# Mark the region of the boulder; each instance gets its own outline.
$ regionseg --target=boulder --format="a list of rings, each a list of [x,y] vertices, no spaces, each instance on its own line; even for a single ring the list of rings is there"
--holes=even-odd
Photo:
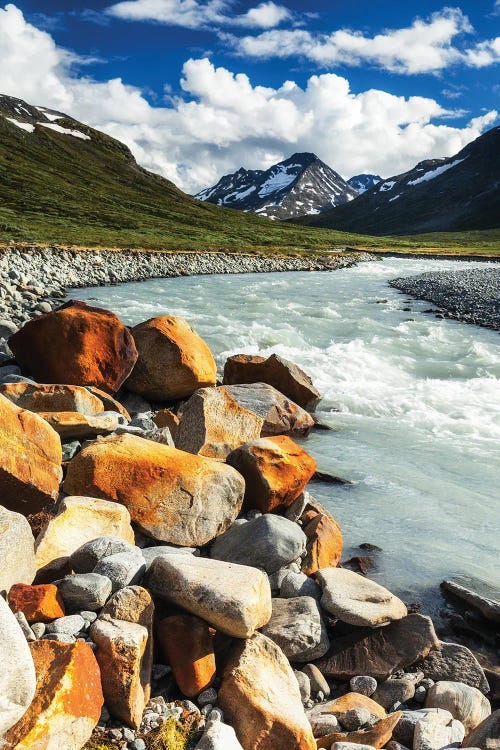
[[[159,540],[182,546],[203,545],[226,530],[239,513],[243,501],[244,481],[234,469],[214,460],[197,456],[132,435],[122,435],[102,439],[84,448],[69,464],[63,488],[68,494],[85,493],[108,500],[121,502],[127,507],[133,520],[145,534]]]
[[[419,671],[423,672],[425,677],[437,682],[441,680],[448,681],[461,682],[478,689],[485,694],[490,691],[489,683],[481,666],[471,651],[463,645],[454,643],[440,642],[440,649],[433,651],[422,661],[416,665]]]
[[[288,435],[292,437],[304,437],[308,435],[315,423],[310,414],[297,404],[290,400],[272,386],[265,383],[226,385],[225,390],[239,405],[252,412],[263,420],[263,424],[260,437],[279,435]]]
[[[328,698],[330,694],[330,688],[326,680],[318,668],[313,664],[305,664],[301,669],[307,676],[310,682],[312,695],[317,696],[318,692],[322,692],[324,698]]]
[[[191,555],[195,552],[194,548],[182,547],[177,547],[169,545],[164,545],[160,546],[156,546],[144,548],[141,550],[146,564],[146,571],[148,571],[154,560],[158,557],[168,556],[174,554]]]
[[[245,750],[317,750],[311,727],[303,710],[298,683],[288,661],[277,645],[260,633],[256,633],[253,637],[236,644],[231,651],[222,676],[222,681],[218,696],[218,701],[228,721],[234,728],[240,742]]]
[[[224,458],[234,449],[249,441],[259,438],[263,422],[261,418],[240,405],[223,387],[217,388],[203,388],[196,391],[182,407],[179,425],[177,429],[175,443],[177,448],[192,453],[214,458]]]
[[[65,608],[68,612],[93,611],[97,611],[102,608],[112,593],[112,584],[110,578],[95,573],[69,575],[56,582],[60,594],[64,602]]]
[[[119,389],[132,370],[138,355],[131,333],[112,312],[91,306],[79,301],[71,301],[56,310],[28,321],[8,342],[24,373],[29,373],[40,383],[58,383],[95,386],[109,393],[114,393]]]
[[[92,572],[98,563],[102,560],[110,556],[125,552],[132,552],[137,549],[134,545],[124,540],[123,538],[114,536],[102,536],[86,542],[71,554],[69,565],[72,570],[77,573],[85,573]]]
[[[126,508],[120,504],[90,497],[70,496],[62,500],[57,514],[42,529],[36,541],[36,560],[39,574],[56,576],[65,570],[72,554],[81,547],[84,543],[103,536],[117,536],[130,543],[134,544],[135,536],[130,524],[130,516]]]
[[[447,591],[467,604],[471,605],[481,612],[485,618],[497,624],[500,624],[500,589],[491,584],[469,576],[461,575],[445,581],[442,583],[442,587]]]
[[[77,412],[83,415],[95,415],[106,410],[101,399],[82,386],[26,383],[9,383],[0,385],[0,393],[21,408],[38,413],[45,412]]]
[[[234,525],[224,534],[216,538],[210,550],[210,556],[214,559],[222,560],[264,569],[268,573],[273,573],[283,566],[299,558],[305,551],[306,537],[299,526],[280,516],[266,514],[242,524]]]
[[[415,681],[408,677],[394,678],[390,678],[379,684],[375,692],[373,693],[372,698],[387,710],[391,710],[394,705],[406,702],[414,697],[415,693]]]
[[[104,411],[108,411],[117,412],[123,416],[127,422],[131,422],[131,416],[128,411],[122,403],[114,398],[108,393],[100,389],[93,386],[87,386],[87,390],[95,396],[102,402]]]
[[[272,615],[270,620],[260,631],[278,645],[288,659],[292,662],[305,662],[319,658],[327,652],[330,645],[324,621],[317,602],[313,598],[305,596],[294,598],[272,600]]]
[[[91,416],[85,415],[75,412],[40,412],[40,416],[57,432],[62,441],[80,440],[81,441],[94,438],[100,435],[105,435],[113,433],[120,425],[122,418],[120,414],[111,412],[98,414]]]
[[[63,601],[56,586],[52,584],[32,585],[20,584],[13,585],[9,591],[8,600],[9,604],[13,612],[22,612],[25,616],[28,623],[40,622],[47,623],[64,616],[65,612]]]
[[[100,619],[91,624],[90,636],[97,645],[96,656],[100,668],[102,687],[106,705],[111,715],[134,729],[139,729],[147,699],[141,678],[143,674],[143,658],[147,650],[148,634],[147,628],[138,624],[110,618]]]
[[[268,437],[250,442],[231,452],[227,458],[227,463],[239,471],[245,480],[245,502],[247,507],[259,509],[264,513],[283,509],[291,505],[302,492],[316,470],[316,462],[306,451],[286,436]]]
[[[322,397],[314,387],[311,378],[295,364],[275,354],[270,355],[267,359],[261,356],[255,355],[238,354],[229,357],[225,364],[224,370],[223,383],[228,385],[246,383],[265,383],[272,386],[294,402],[305,409],[313,410]]]
[[[30,411],[19,408],[6,398],[0,394],[0,495],[3,506],[10,510],[20,512],[26,515],[36,513],[49,503],[53,503],[57,498],[62,477],[62,451],[60,439],[56,432],[39,416]]]
[[[287,571],[281,581],[279,592],[280,597],[285,598],[291,598],[299,596],[309,596],[315,599],[319,602],[321,598],[322,594],[321,588],[314,580],[303,573],[297,573],[293,571]]]
[[[113,593],[129,585],[140,583],[146,569],[146,565],[141,550],[137,547],[132,547],[129,551],[121,552],[106,557],[99,561],[92,572],[108,577],[111,580]]]
[[[342,681],[358,675],[369,675],[380,681],[387,679],[393,672],[411,665],[423,658],[433,649],[439,648],[439,642],[430,618],[417,614],[411,614],[399,620],[395,620],[385,627],[361,631],[357,634],[336,639],[334,646],[328,654],[317,662],[317,666],[326,676]]]
[[[356,626],[376,626],[395,620],[399,620],[407,615],[407,610],[403,602],[386,589],[370,579],[346,569],[336,568],[331,567],[316,571],[316,577],[323,591],[321,603],[325,610],[344,622]]]
[[[467,735],[462,743],[462,747],[480,748],[480,750],[499,750],[500,746],[500,709],[495,711],[481,722],[478,726]]]
[[[154,415],[153,420],[157,427],[161,429],[168,428],[172,437],[175,442],[177,431],[180,421],[178,416],[170,410],[166,408],[160,410]]]
[[[203,735],[195,747],[195,750],[243,750],[243,749],[237,738],[233,728],[223,722],[216,720],[208,720]]]
[[[167,663],[171,666],[174,678],[180,690],[186,697],[191,698],[210,687],[215,677],[216,669],[213,641],[208,624],[199,618],[189,614],[178,614],[163,618],[158,624],[158,637],[160,649],[163,653]]]
[[[333,715],[347,724],[347,716],[351,714],[365,714],[377,720],[365,729],[359,728],[352,731],[346,731],[338,730],[318,738],[318,748],[330,748],[334,742],[344,742],[364,744],[377,748],[383,747],[391,738],[394,729],[401,717],[401,712],[388,715],[380,705],[365,695],[352,692],[331,701],[316,706],[309,712],[310,720],[316,719],[324,715]],[[355,722],[355,726],[359,726],[359,722]]]
[[[413,740],[413,750],[439,750],[450,747],[459,747],[464,737],[464,727],[460,722],[454,719],[449,719],[446,715],[437,713],[430,713],[417,721],[415,725]]]
[[[23,632],[16,618],[0,595],[0,662],[2,666],[0,670],[0,743],[3,734],[19,721],[28,708],[35,694],[36,682],[35,670],[29,647]]]
[[[381,719],[385,718],[387,715],[383,707],[365,695],[354,692],[350,692],[325,703],[321,703],[312,708],[308,715],[314,717],[325,714],[333,715],[339,718],[343,716],[348,712],[353,710],[362,709],[366,710],[372,715]]]
[[[396,712],[381,719],[372,726],[368,728],[349,732],[337,732],[318,739],[317,744],[317,748],[330,748],[336,743],[345,743],[367,745],[376,748],[383,748],[391,739],[393,730],[400,718],[402,712]]]
[[[393,740],[408,748],[412,748],[416,724],[422,719],[433,713],[441,714],[443,724],[448,724],[454,719],[450,712],[434,708],[421,708],[414,710],[403,710],[401,717],[393,732]]]
[[[211,351],[203,340],[182,317],[163,316],[154,318],[133,327],[132,334],[140,356],[126,384],[127,389],[148,399],[155,401],[176,400],[188,397],[200,388],[216,385],[216,366]]]
[[[60,748],[66,750],[80,750],[89,739],[100,717],[103,701],[98,664],[92,651],[88,644],[80,642],[70,644],[54,640],[39,640],[29,645],[36,671],[36,694],[28,709],[21,719],[3,738],[6,750],[37,750],[41,748]]]
[[[0,505],[0,596],[2,592],[7,593],[15,582],[30,584],[35,576],[36,568],[33,537],[29,523],[23,515],[9,510]]]
[[[307,539],[307,554],[302,563],[301,571],[308,575],[313,575],[319,570],[325,568],[335,567],[340,563],[343,546],[343,540],[341,528],[334,519],[329,515],[319,513],[316,517],[309,521],[303,529]]]
[[[168,603],[181,607],[189,612],[202,618],[218,630],[238,638],[247,638],[269,621],[272,611],[270,586],[267,575],[256,568],[186,555],[173,555],[155,559],[148,573],[148,590]]]
[[[440,708],[449,711],[455,719],[459,720],[464,726],[466,732],[470,732],[478,726],[485,718],[491,714],[491,705],[487,698],[477,689],[460,682],[438,681],[428,690],[425,703],[426,707]]]

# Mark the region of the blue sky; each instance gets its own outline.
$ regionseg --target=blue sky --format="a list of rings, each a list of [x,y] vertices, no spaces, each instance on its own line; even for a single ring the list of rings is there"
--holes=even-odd
[[[21,0],[0,7],[0,92],[22,97],[33,103],[57,108],[125,140],[143,165],[164,174],[188,191],[198,190],[240,166],[265,167],[297,150],[312,150],[346,177],[361,171],[375,171],[387,176],[407,169],[423,158],[450,155],[495,123],[500,94],[500,1],[474,0],[451,6],[428,0],[407,3],[366,0],[231,2],[224,0],[127,0],[115,3],[92,0],[88,2]]]

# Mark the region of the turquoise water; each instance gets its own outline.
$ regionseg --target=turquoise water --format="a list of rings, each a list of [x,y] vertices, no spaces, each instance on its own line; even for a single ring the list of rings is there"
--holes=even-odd
[[[269,354],[274,351],[298,363],[309,373],[324,396],[317,414],[335,430],[316,432],[305,442],[322,469],[354,481],[350,486],[311,484],[311,491],[330,508],[343,528],[347,549],[368,541],[384,550],[376,555],[376,568],[371,575],[411,602],[422,601],[426,610],[435,613],[441,602],[435,595],[443,577],[465,572],[499,584],[500,518],[500,336],[496,332],[424,314],[431,304],[409,299],[387,285],[388,279],[433,270],[461,267],[458,261],[387,259],[332,273],[313,272],[182,277],[72,292],[71,296],[114,309],[128,325],[163,313],[185,316],[210,345],[221,368],[228,354],[240,352]]]

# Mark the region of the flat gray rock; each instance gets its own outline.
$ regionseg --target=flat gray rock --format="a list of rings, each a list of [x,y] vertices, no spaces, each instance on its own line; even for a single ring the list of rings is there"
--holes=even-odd
[[[442,587],[449,592],[466,603],[471,605],[478,609],[485,618],[496,623],[500,623],[500,589],[488,583],[472,577],[462,575],[446,580],[442,583]]]
[[[272,615],[270,620],[260,631],[277,644],[291,662],[308,662],[321,657],[327,652],[330,644],[325,625],[317,601],[309,596],[285,599],[276,598],[272,600]]]
[[[291,571],[286,574],[281,582],[280,589],[280,598],[288,598],[308,596],[320,601],[322,594],[321,588],[312,578],[303,573],[298,573]]]
[[[110,579],[105,576],[94,573],[86,573],[70,575],[55,582],[62,597],[65,605],[66,611],[71,612],[78,612],[83,610],[96,611],[102,608],[112,592],[112,584]]]
[[[141,551],[138,547],[133,547],[125,552],[120,552],[102,559],[95,567],[93,572],[102,576],[105,576],[111,580],[113,593],[126,586],[136,584],[140,582],[146,570],[146,565]]]
[[[73,615],[70,615],[59,618],[51,622],[46,624],[45,633],[63,634],[62,633],[73,636],[80,632],[85,627],[85,621],[78,613]]]
[[[144,548],[141,550],[146,566],[146,571],[148,570],[155,559],[159,557],[173,555],[171,554],[193,555],[195,548],[189,548],[175,547],[168,545],[156,546]]]
[[[416,722],[413,739],[413,750],[442,750],[443,748],[460,747],[465,734],[464,726],[457,719],[449,719],[441,714],[431,713],[422,718]]]
[[[97,564],[103,559],[109,556],[135,549],[134,545],[130,544],[120,537],[108,536],[103,536],[87,542],[80,547],[71,555],[70,562],[71,569],[78,573],[87,573],[92,572]]]
[[[423,660],[417,664],[418,669],[423,672],[425,677],[437,681],[444,680],[461,682],[478,689],[484,693],[488,693],[490,687],[480,664],[469,649],[460,644],[440,642],[441,649],[433,651]]]

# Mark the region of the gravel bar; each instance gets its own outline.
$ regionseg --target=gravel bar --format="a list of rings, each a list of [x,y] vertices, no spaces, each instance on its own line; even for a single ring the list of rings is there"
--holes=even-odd
[[[412,277],[402,277],[391,280],[389,284],[403,292],[416,298],[429,301],[439,306],[441,312],[447,317],[497,330],[500,330],[500,268],[488,267],[490,268],[473,268],[454,271],[428,272]]]

